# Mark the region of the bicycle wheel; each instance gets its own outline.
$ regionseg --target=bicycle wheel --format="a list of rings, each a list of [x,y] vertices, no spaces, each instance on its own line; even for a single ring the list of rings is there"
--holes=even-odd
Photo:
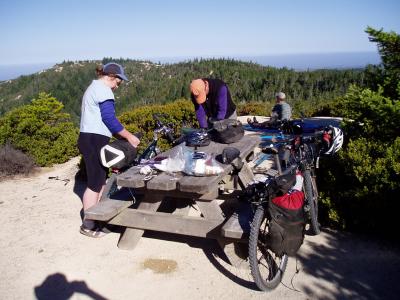
[[[257,209],[252,222],[249,240],[249,260],[252,277],[257,286],[260,290],[267,291],[275,288],[280,283],[287,265],[288,258],[285,254],[279,257],[269,250],[267,246],[268,220],[264,208],[260,205]]]
[[[315,177],[311,176],[311,170],[306,170],[303,175],[304,177],[304,183],[305,199],[307,207],[307,211],[309,216],[311,233],[317,236],[320,232],[320,226],[318,220],[318,194]]]

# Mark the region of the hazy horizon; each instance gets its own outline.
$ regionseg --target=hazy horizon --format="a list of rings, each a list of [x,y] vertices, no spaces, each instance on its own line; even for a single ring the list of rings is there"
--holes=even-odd
[[[195,57],[186,56],[172,57],[134,58],[130,59],[147,60],[157,63],[171,64],[195,59],[205,58],[203,59],[219,58],[234,59],[240,61],[244,61],[256,63],[265,66],[270,66],[278,68],[284,68],[293,69],[299,71],[306,70],[327,69],[363,68],[369,64],[380,64],[380,55],[376,52],[348,52],[346,53],[340,52],[338,53],[312,53],[292,54],[249,56],[217,56]],[[23,75],[28,75],[36,73],[42,70],[50,68],[54,65],[62,62],[46,62],[48,63],[24,64],[18,64],[0,65],[0,81],[11,80]]]

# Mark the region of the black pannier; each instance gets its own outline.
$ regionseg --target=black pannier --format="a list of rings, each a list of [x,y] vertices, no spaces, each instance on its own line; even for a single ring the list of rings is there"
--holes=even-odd
[[[103,147],[100,152],[100,156],[103,166],[107,167],[111,167],[117,169],[122,169],[128,166],[133,163],[137,155],[137,149],[130,144],[127,140],[123,139],[118,139]]]
[[[244,135],[244,129],[242,124],[240,121],[232,119],[223,119],[225,120],[213,121],[212,126],[211,135],[213,140],[219,143],[230,144],[239,141]]]
[[[279,256],[286,254],[293,257],[297,252],[304,241],[305,219],[303,207],[304,199],[304,194],[300,191],[293,191],[269,201],[268,205],[270,217],[268,240],[268,245],[273,252]],[[292,206],[290,209],[283,206]]]

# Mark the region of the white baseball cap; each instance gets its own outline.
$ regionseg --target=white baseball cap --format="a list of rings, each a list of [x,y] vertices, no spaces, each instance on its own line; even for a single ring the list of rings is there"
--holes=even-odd
[[[285,99],[286,97],[285,93],[281,92],[277,92],[279,93],[276,93],[276,97],[280,99]]]

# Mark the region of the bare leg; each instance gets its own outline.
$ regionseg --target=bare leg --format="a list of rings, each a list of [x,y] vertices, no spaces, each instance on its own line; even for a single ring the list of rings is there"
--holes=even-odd
[[[99,202],[102,196],[105,186],[106,185],[103,185],[100,191],[98,196],[97,203]]]
[[[83,200],[83,210],[85,211],[91,207],[97,204],[99,199],[99,195],[100,193],[95,192],[89,188],[86,188],[85,193],[84,191],[82,202]],[[95,226],[95,222],[92,220],[87,220],[84,216],[83,224],[85,227],[90,229],[94,227]]]
[[[99,197],[99,195],[100,193],[95,192],[89,188],[86,188],[86,189],[83,195],[83,207],[84,211],[97,204]]]

